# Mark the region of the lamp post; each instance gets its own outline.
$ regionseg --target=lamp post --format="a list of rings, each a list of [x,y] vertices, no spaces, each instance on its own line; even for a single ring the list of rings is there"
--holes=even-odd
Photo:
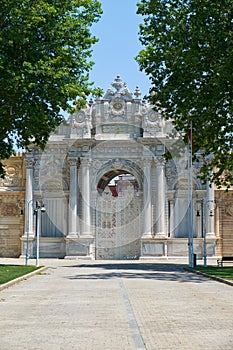
[[[39,266],[39,238],[40,234],[41,220],[41,213],[45,212],[46,210],[44,205],[42,201],[36,201],[36,206],[34,210],[34,213],[36,217],[36,266]]]
[[[27,208],[25,209],[27,210],[26,215],[27,215],[26,222],[26,248],[25,261],[25,265],[28,265],[29,255],[29,209],[31,204],[32,206],[33,200],[20,199],[18,202],[18,207],[20,208],[21,212],[22,215],[23,213],[23,209]],[[23,202],[23,207],[22,205]]]
[[[204,248],[203,255],[203,261],[204,267],[207,267],[207,257],[206,236],[206,218],[204,218],[204,205],[202,204],[203,207],[202,212],[203,212],[202,214],[203,230],[203,235],[204,245],[203,250]],[[205,211],[206,213],[206,210]]]
[[[212,200],[206,200],[208,201],[202,200],[201,205],[202,226],[203,228],[203,263],[204,267],[207,267],[207,251],[206,232],[206,215],[203,215],[207,213],[207,208],[208,210],[208,215],[211,217],[215,216],[213,212],[215,208],[215,202]],[[200,213],[198,209],[197,212],[197,216],[200,216]]]
[[[29,201],[25,199],[20,199],[18,202],[18,206],[21,211],[21,214],[23,214],[23,209],[27,208],[26,209],[26,244],[25,265],[28,265],[29,257],[29,213],[30,205],[33,205],[33,199],[29,200]],[[41,201],[36,201],[36,205],[34,211],[35,216],[36,214],[36,266],[39,266],[39,236],[40,230],[41,216],[40,218],[41,213],[46,211],[45,207],[42,201],[40,200]]]

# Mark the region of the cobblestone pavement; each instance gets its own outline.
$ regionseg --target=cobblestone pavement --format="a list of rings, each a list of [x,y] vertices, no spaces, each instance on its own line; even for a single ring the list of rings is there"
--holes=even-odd
[[[233,350],[233,287],[184,271],[180,264],[133,261],[101,261],[55,260],[43,260],[41,263],[50,266],[47,270],[0,292],[0,350],[73,350],[133,350],[192,349],[217,350]],[[0,259],[0,263],[7,263],[14,260]]]

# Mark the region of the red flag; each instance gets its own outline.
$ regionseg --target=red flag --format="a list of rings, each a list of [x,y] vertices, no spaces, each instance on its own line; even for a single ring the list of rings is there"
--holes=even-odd
[[[192,124],[191,122],[191,127],[189,123],[188,128],[187,134],[191,145],[192,149],[194,149],[194,145],[195,147],[192,135]]]

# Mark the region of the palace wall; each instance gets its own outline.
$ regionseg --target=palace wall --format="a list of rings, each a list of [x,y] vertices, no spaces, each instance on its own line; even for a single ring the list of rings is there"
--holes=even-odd
[[[21,242],[20,238],[22,237],[24,231],[25,209],[22,213],[18,205],[19,201],[25,197],[25,176],[24,155],[16,155],[18,156],[13,156],[9,159],[4,161],[6,175],[4,179],[0,179],[0,257],[19,257],[21,253]]]
[[[215,220],[216,228],[216,234],[218,238],[218,248],[217,255],[221,257],[222,256],[233,256],[233,190],[229,190],[227,193],[224,189],[215,191],[216,205],[216,222]]]

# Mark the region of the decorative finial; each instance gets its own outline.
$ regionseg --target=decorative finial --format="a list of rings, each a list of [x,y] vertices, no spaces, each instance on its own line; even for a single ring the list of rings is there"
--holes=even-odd
[[[141,94],[140,90],[138,86],[136,86],[134,94],[136,98],[140,98]]]
[[[122,82],[122,81],[120,76],[118,74],[114,81],[111,85],[117,90],[117,92],[126,85]]]

